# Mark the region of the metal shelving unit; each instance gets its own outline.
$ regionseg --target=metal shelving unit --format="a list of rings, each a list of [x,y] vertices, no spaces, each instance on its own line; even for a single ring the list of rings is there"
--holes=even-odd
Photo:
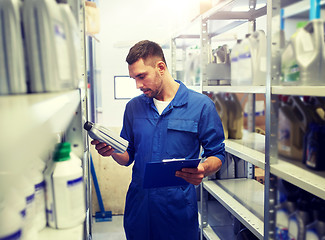
[[[209,55],[211,39],[240,25],[246,23],[253,25],[256,18],[266,14],[266,7],[255,10],[256,1],[225,1],[222,2],[196,19],[194,20],[192,28],[188,26],[183,33],[176,34],[172,41],[172,55],[175,60],[176,47],[183,48],[194,42],[197,44],[199,35],[201,50],[201,83],[199,87],[201,91],[214,92],[248,93],[254,96],[250,99],[254,102],[256,93],[266,94],[266,86],[208,86],[206,70],[209,60]],[[263,239],[264,223],[263,225],[264,207],[264,186],[253,179],[245,178],[244,179],[212,180],[206,180],[201,186],[201,225],[202,233],[201,238],[214,239],[221,239],[218,235],[208,223],[208,207],[206,202],[208,197],[207,192],[216,199],[248,228],[260,239]],[[263,169],[265,168],[265,137],[256,133],[245,131],[242,139],[238,140],[232,139],[225,140],[226,151],[242,159]],[[248,5],[248,2],[252,5],[245,11],[235,12],[231,10],[235,7]],[[258,206],[258,213],[253,211]],[[179,39],[180,44],[175,43]],[[191,32],[187,32],[190,28]],[[252,128],[255,128],[254,123]]]
[[[87,137],[83,130],[83,122],[88,119],[86,69],[85,38],[85,27],[84,23],[85,15],[84,3],[79,0],[71,2],[72,9],[78,18],[80,28],[81,56],[80,62],[82,73],[78,89],[49,93],[41,93],[14,95],[0,96],[0,111],[1,115],[0,126],[3,142],[0,146],[1,172],[9,172],[22,173],[30,168],[30,163],[37,157],[48,157],[53,150],[57,141],[58,135],[64,136],[65,141],[71,142],[71,149],[78,157],[82,159],[83,165],[85,190],[87,189],[85,199],[87,203],[86,218],[84,223],[74,228],[61,230],[46,227],[39,232],[38,239],[65,239],[69,240],[90,239],[91,219],[89,208],[90,195],[89,160]]]
[[[231,213],[256,235],[259,239],[263,239],[263,221],[264,199],[264,189],[263,185],[252,179],[228,179],[230,180],[206,181],[203,184],[203,188],[206,190],[215,198]]]
[[[275,207],[277,194],[276,179],[281,178],[325,200],[325,171],[312,171],[301,163],[278,156],[277,149],[277,133],[278,95],[289,95],[325,97],[325,86],[279,86],[280,68],[280,57],[281,53],[279,33],[280,29],[280,10],[284,9],[283,18],[308,20],[308,13],[310,6],[310,1],[304,0],[300,1],[290,0],[285,1],[273,0],[267,0],[267,6],[254,11],[255,1],[250,0],[245,1],[228,0],[222,2],[196,19],[186,28],[184,32],[180,32],[172,37],[172,57],[175,57],[176,48],[185,48],[194,43],[201,45],[201,81],[200,86],[195,86],[196,89],[200,89],[204,92],[212,92],[247,93],[252,96],[254,106],[255,94],[266,94],[266,135],[264,136],[251,132],[255,126],[252,117],[252,128],[244,132],[242,140],[229,139],[225,140],[226,151],[256,166],[265,170],[265,184],[263,185],[249,178],[220,180],[211,180],[205,179],[201,186],[201,213],[200,220],[202,232],[201,239],[221,239],[208,222],[208,208],[207,203],[208,193],[216,199],[243,224],[260,239],[275,239]],[[211,39],[243,23],[250,23],[252,27],[248,31],[254,28],[256,18],[263,15],[267,15],[267,73],[264,86],[208,86],[206,70],[208,64]],[[251,7],[249,12],[233,12],[232,7],[245,4]],[[324,7],[325,1],[321,0],[320,5]]]
[[[247,161],[260,168],[264,169],[265,167],[265,136],[257,133],[249,132],[244,130],[242,139],[226,139],[225,142],[225,150],[229,153]]]

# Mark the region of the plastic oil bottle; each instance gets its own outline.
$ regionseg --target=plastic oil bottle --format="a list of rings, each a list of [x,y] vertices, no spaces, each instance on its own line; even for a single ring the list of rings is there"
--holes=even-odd
[[[226,99],[224,94],[218,93],[215,96],[214,101],[216,108],[217,111],[222,122],[225,138],[226,139],[228,139],[228,112]]]
[[[53,162],[46,170],[44,174],[46,183],[46,208],[48,225],[53,228],[63,229],[77,226],[84,222],[86,209],[85,208],[85,200],[83,176],[83,172],[81,167],[75,161],[71,161],[69,149],[59,144],[53,156]]]
[[[278,125],[278,151],[280,155],[291,158],[296,160],[303,161],[303,140],[308,124],[314,120],[313,115],[311,111],[304,104],[301,99],[297,96],[283,96],[279,110]]]
[[[72,84],[73,88],[77,88],[79,84],[79,80],[81,79],[81,61],[80,48],[81,50],[80,42],[80,38],[78,25],[74,16],[72,12],[69,4],[65,3],[59,3],[59,7],[61,11],[64,20],[67,36],[69,47],[70,54],[69,54],[71,66],[72,68]]]
[[[278,189],[278,203],[275,207],[275,212],[276,238],[274,239],[289,239],[288,229],[289,227],[289,219],[290,215],[296,211],[296,205],[297,197],[298,197],[301,190],[299,188],[292,184],[282,179],[278,179],[277,187]]]
[[[0,95],[9,94],[15,94],[26,93],[27,89],[25,69],[23,44],[21,30],[21,20],[20,16],[21,0],[2,0],[0,3],[0,50],[1,54],[0,59]]]
[[[290,41],[282,56],[282,84],[287,85],[325,85],[324,75],[325,77],[325,57],[324,34],[324,21],[319,18],[320,14],[320,8],[310,8],[310,21],[307,23],[300,23],[296,32],[291,36]]]
[[[321,240],[323,236],[324,238],[325,236],[325,203],[323,199],[321,206],[317,209],[318,212],[317,217],[314,222],[313,222],[306,227],[306,235],[305,239],[308,240]]]
[[[296,205],[295,201],[296,199],[292,196],[288,196],[286,200],[286,201],[283,202],[277,205],[276,206],[276,239],[288,239],[288,238],[289,216],[296,210]]]
[[[250,38],[250,34],[247,34],[240,44],[240,47],[238,60],[238,71],[241,73],[238,80],[238,85],[252,85],[252,79],[253,75],[252,70],[252,58],[251,47],[252,49]]]
[[[111,146],[114,150],[114,152],[119,153],[124,153],[126,150],[128,146],[128,141],[119,136],[115,133],[109,129],[102,126],[98,124],[95,124],[91,122],[87,121],[84,125],[84,129],[88,131],[88,135],[93,139],[100,140],[98,141],[104,142]]]
[[[239,60],[238,68],[240,73],[239,80],[239,85],[265,85],[266,79],[266,39],[264,31],[259,30],[251,34],[247,34],[245,40],[244,38],[240,45]]]
[[[309,124],[304,140],[304,162],[306,166],[314,170],[325,170],[325,162],[323,157],[325,154],[325,99],[318,97],[305,97],[305,101],[308,108],[313,112],[315,116],[315,120]]]
[[[55,0],[25,0],[23,3],[23,8],[22,12],[24,31],[29,66],[29,87],[31,92],[49,92],[58,91],[66,89],[70,89],[73,87],[71,65],[69,55],[69,46],[64,22],[61,11]]]
[[[313,220],[311,212],[309,211],[310,207],[310,202],[311,198],[309,194],[305,191],[297,201],[297,208],[295,212],[290,215],[289,220],[289,225],[288,229],[289,237],[290,240],[305,240],[306,228],[306,226],[312,222]]]
[[[227,99],[228,119],[228,137],[232,139],[241,139],[243,135],[243,110],[241,105],[236,94],[232,93],[229,93],[229,95]]]
[[[242,40],[238,39],[236,44],[233,47],[230,54],[231,70],[231,85],[236,86],[240,85],[239,80],[240,76],[239,65],[239,55],[241,47],[241,44]]]
[[[265,32],[261,30],[257,30],[259,31],[254,32],[250,37],[252,44],[252,77],[253,77],[252,81],[252,85],[265,85],[266,81],[266,39]]]
[[[39,169],[31,168],[28,174],[28,175],[34,186],[35,194],[35,209],[34,224],[37,229],[37,231],[41,231],[45,227],[47,222],[46,218],[45,197],[45,182],[43,172]]]
[[[21,217],[16,209],[12,208],[3,198],[3,196],[0,196],[0,240],[18,240],[22,239],[22,221]]]

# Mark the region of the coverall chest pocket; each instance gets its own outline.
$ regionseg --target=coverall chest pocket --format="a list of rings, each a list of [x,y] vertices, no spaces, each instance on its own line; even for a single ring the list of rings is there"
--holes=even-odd
[[[192,120],[170,119],[168,122],[166,143],[167,149],[167,153],[170,158],[185,158],[189,157],[199,148],[198,131],[198,123]]]

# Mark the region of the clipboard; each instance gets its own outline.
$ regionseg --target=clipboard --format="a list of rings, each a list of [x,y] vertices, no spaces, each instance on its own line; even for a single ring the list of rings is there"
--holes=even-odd
[[[161,162],[150,162],[146,163],[145,171],[144,175],[143,188],[154,188],[163,187],[176,186],[186,185],[190,184],[183,179],[175,176],[175,173],[183,168],[197,168],[201,160],[202,159],[168,159]]]

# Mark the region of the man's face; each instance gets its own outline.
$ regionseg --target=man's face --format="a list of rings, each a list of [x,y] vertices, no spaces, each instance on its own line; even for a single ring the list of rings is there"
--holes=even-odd
[[[130,77],[135,79],[137,89],[140,89],[146,96],[151,98],[155,98],[161,93],[162,87],[162,78],[155,63],[155,67],[149,64],[146,65],[143,60],[144,59],[139,59],[139,60],[131,65],[128,66],[129,72]]]

